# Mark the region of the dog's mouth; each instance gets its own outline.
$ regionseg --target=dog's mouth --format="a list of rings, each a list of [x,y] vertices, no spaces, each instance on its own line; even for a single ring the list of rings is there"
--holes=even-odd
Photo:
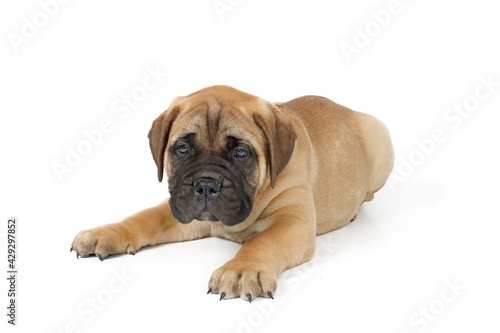
[[[173,182],[169,183],[170,197],[170,206],[172,213],[177,220],[182,223],[189,223],[194,220],[202,221],[219,222],[228,226],[232,226],[242,222],[249,216],[253,206],[253,195],[249,195],[241,174],[236,170],[231,170],[225,166],[200,164],[188,169],[178,171],[183,171],[182,177],[172,177]],[[181,178],[180,182],[175,182],[175,178]]]
[[[194,221],[192,220],[215,222],[220,222],[225,225],[230,226],[243,222],[249,215],[252,209],[252,199],[243,192],[235,187],[227,187],[221,186],[216,192],[212,193],[210,189],[205,186],[205,191],[197,191],[195,187],[183,185],[178,193],[171,193],[170,200],[170,206],[173,216],[180,222],[185,224]]]
[[[220,222],[225,225],[230,226],[240,223],[248,217],[252,208],[252,202],[248,199],[244,200],[238,199],[232,190],[226,195],[221,195],[215,199],[209,202],[200,201],[190,196],[186,197],[174,195],[170,197],[170,204],[173,215],[178,221],[185,224],[193,221],[193,220],[213,222]]]
[[[201,213],[196,219],[200,221],[207,221],[218,222],[219,220],[219,219],[215,217],[212,213],[208,211],[205,211]]]

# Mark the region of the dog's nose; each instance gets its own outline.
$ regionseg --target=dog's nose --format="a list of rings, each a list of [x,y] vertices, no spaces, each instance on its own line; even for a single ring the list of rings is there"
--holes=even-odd
[[[195,197],[196,195],[197,200],[202,201],[208,202],[214,199],[218,194],[220,190],[220,184],[213,179],[204,178],[206,179],[201,179],[197,181],[194,187]]]

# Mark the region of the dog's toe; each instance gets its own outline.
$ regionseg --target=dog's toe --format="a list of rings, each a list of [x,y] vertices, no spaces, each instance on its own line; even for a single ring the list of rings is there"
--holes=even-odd
[[[79,232],[73,241],[71,248],[71,251],[76,251],[77,257],[87,257],[93,254],[101,261],[108,257],[110,254],[129,253],[134,254],[136,251],[135,247],[131,246],[125,237],[109,226],[103,226],[92,229],[86,230]]]
[[[262,297],[273,298],[277,283],[277,274],[272,273],[261,265],[233,260],[232,260],[214,272],[209,282],[209,292],[222,295],[220,299],[240,298],[250,302],[259,296]]]

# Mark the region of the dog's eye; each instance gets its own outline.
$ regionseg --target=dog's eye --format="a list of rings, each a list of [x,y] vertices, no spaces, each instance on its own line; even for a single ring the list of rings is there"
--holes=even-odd
[[[234,157],[240,159],[248,157],[249,153],[247,150],[240,148],[236,149],[235,149],[234,153]]]
[[[188,153],[189,149],[190,148],[186,145],[185,144],[178,146],[176,149],[179,154],[184,155]]]

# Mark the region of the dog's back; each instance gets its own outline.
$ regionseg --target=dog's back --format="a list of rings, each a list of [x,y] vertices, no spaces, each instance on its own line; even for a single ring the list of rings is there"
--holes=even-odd
[[[343,226],[355,217],[362,202],[373,200],[373,194],[384,185],[392,169],[394,161],[393,150],[389,132],[382,122],[370,115],[351,110],[323,97],[315,96],[304,96],[285,103],[277,103],[278,107],[293,120],[296,127],[305,126],[311,143],[311,167],[318,171],[312,179],[317,221],[317,234],[321,234]]]

